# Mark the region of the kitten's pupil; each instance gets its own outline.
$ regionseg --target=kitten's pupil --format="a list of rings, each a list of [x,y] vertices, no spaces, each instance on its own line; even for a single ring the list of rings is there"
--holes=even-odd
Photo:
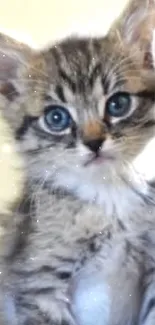
[[[51,113],[50,115],[52,119],[53,123],[58,124],[62,123],[61,122],[62,116],[60,112],[58,110],[56,113],[55,111],[52,115]]]
[[[53,106],[50,106],[46,109],[45,116],[44,115],[45,122],[50,129],[57,132],[62,131],[70,126],[71,119],[70,115],[67,110],[63,107],[55,105],[51,105]]]
[[[116,117],[120,117],[126,114],[127,114],[130,109],[131,101],[130,95],[127,93],[117,93],[108,99],[106,106],[106,113],[110,116]]]

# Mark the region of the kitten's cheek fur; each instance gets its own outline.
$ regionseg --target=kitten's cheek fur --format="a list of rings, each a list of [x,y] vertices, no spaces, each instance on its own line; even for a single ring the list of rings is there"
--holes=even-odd
[[[102,325],[106,325],[109,323],[110,313],[110,292],[108,285],[103,281],[97,271],[97,274],[84,274],[84,276],[73,282],[71,290],[72,300],[71,311],[75,319],[76,325],[95,325],[93,324]]]

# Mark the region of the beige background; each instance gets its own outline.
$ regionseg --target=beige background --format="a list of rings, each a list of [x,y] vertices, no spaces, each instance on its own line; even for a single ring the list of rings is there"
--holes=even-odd
[[[50,41],[63,37],[72,33],[85,34],[83,35],[96,34],[103,34],[107,31],[108,27],[113,20],[120,12],[123,7],[127,2],[127,0],[49,0],[7,0],[3,1],[1,0],[0,9],[0,29],[5,31],[15,36],[16,38],[23,39],[27,42],[39,46],[43,45]]]

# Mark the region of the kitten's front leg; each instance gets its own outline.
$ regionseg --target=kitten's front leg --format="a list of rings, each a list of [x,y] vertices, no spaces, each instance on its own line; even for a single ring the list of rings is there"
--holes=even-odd
[[[102,276],[97,273],[99,272],[94,272],[94,274],[90,274],[92,270],[88,270],[80,274],[79,274],[78,278],[74,280],[72,290],[72,296],[73,300],[71,309],[73,314],[74,315],[78,325],[105,325],[109,324],[109,322],[111,307],[110,294],[108,285],[103,280]]]
[[[126,242],[125,238],[120,238],[119,242],[114,240],[113,244],[109,248],[104,246],[99,255],[95,257],[86,265],[78,273],[73,280],[73,282],[70,290],[72,298],[71,310],[76,320],[78,325],[137,325],[137,323],[141,301],[141,274],[139,260],[139,252],[132,251],[132,244],[130,247],[130,252],[126,250]]]

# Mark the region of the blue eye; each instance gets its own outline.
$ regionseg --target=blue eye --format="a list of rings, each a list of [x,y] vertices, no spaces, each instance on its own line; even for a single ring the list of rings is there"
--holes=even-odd
[[[60,106],[54,105],[50,105],[52,106],[47,107],[44,117],[44,120],[48,127],[49,128],[55,132],[59,132],[64,130],[68,128],[70,126],[71,122],[71,117],[67,110],[64,108]]]
[[[129,112],[131,105],[131,98],[129,94],[124,92],[120,92],[115,94],[109,98],[106,104],[106,113],[110,116],[116,117],[120,117],[125,115]]]

